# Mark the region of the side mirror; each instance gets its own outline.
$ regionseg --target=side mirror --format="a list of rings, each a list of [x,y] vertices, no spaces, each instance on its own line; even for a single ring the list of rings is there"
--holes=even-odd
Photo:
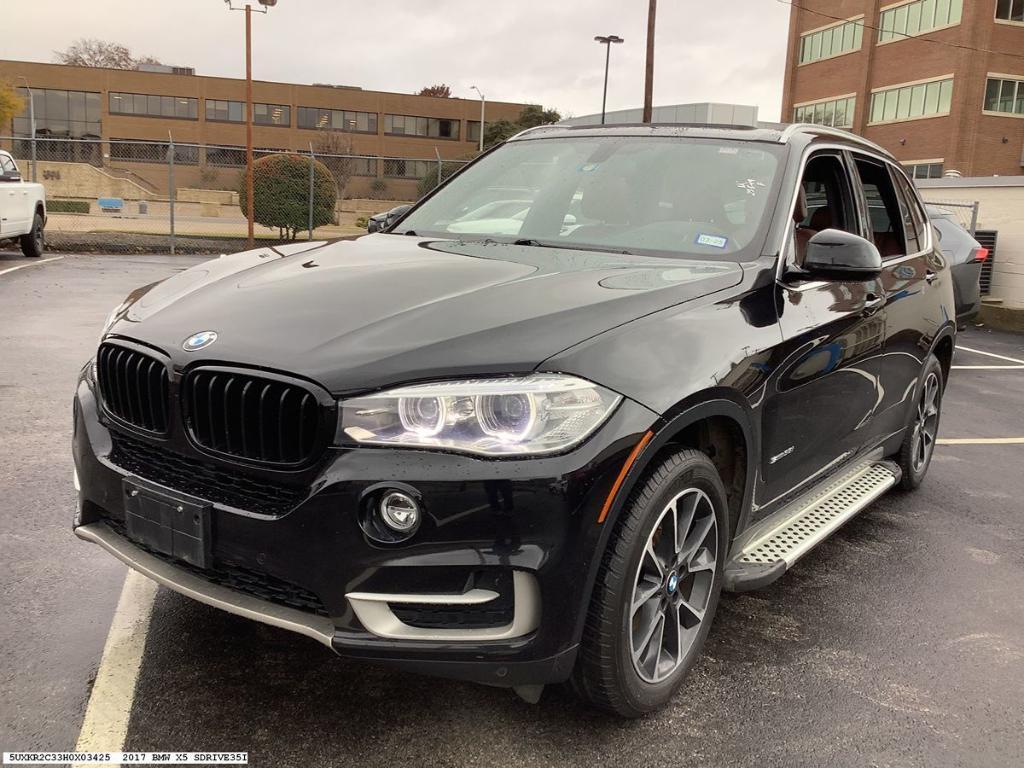
[[[807,273],[817,276],[854,280],[872,278],[880,273],[882,266],[881,256],[876,246],[865,238],[838,229],[826,229],[814,235],[808,242],[803,268]]]
[[[380,231],[381,227],[381,220],[376,216],[370,218],[367,223],[367,229],[368,233],[374,233]]]

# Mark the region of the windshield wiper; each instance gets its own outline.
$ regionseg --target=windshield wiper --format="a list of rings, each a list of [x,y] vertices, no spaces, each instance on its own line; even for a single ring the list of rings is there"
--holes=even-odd
[[[536,239],[525,238],[516,240],[511,244],[531,247],[550,248],[572,250],[578,250],[627,255],[637,255],[626,249],[583,244],[574,244],[554,242],[543,242]]]

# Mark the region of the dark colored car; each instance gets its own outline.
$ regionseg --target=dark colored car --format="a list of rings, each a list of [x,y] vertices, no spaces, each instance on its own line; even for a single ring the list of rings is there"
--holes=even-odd
[[[967,323],[977,317],[981,307],[980,282],[982,267],[989,254],[988,249],[984,247],[965,229],[960,225],[953,213],[939,206],[927,205],[926,209],[931,223],[935,230],[937,245],[949,265],[953,282],[957,324],[962,329]]]
[[[265,248],[209,262],[132,293],[110,316],[95,359],[83,369],[74,403],[74,458],[80,491],[75,532],[172,589],[228,611],[308,635],[342,655],[511,688],[532,701],[545,685],[570,681],[585,701],[628,717],[665,705],[702,649],[722,590],[757,589],[779,578],[810,550],[888,488],[916,488],[929,468],[955,335],[952,280],[914,186],[890,154],[845,132],[810,126],[734,129],[693,126],[534,128],[481,157],[414,206],[386,232],[335,244]],[[879,200],[885,214],[869,215],[868,199]]]
[[[379,213],[369,217],[367,224],[368,233],[371,234],[381,231],[389,227],[403,215],[412,206],[405,204],[393,208],[388,211]]]

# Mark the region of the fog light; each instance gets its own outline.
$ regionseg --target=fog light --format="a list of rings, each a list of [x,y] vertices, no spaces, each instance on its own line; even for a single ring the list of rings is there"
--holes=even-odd
[[[414,530],[420,522],[420,508],[418,502],[408,494],[398,491],[391,491],[384,494],[379,503],[378,509],[381,518],[387,527],[398,533],[407,534]]]

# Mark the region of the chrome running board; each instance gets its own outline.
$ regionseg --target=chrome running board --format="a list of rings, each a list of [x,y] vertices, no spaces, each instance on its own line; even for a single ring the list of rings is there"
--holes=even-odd
[[[902,473],[897,465],[888,461],[867,461],[830,478],[811,491],[741,534],[733,544],[733,553],[725,569],[725,590],[743,591],[765,587],[780,577],[800,559],[867,506],[899,482]]]

